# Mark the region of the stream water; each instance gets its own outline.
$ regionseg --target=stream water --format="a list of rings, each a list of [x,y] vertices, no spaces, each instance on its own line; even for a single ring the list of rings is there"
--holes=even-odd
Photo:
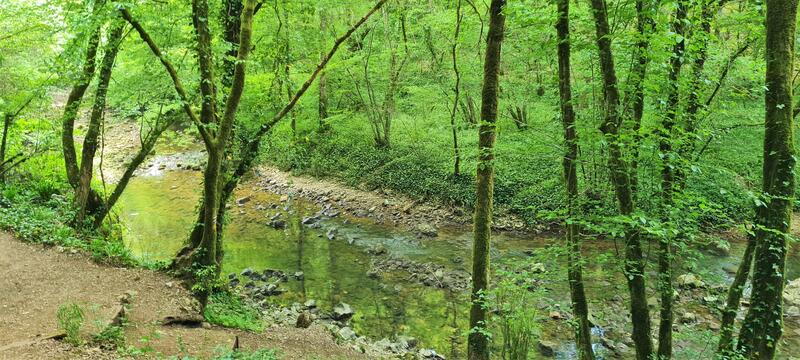
[[[278,195],[245,187],[235,197],[249,196],[249,201],[241,206],[234,204],[229,211],[230,223],[226,226],[223,273],[239,273],[245,269],[278,269],[290,274],[299,271],[304,273],[303,279],[290,281],[284,285],[289,290],[275,300],[288,304],[314,299],[321,309],[329,309],[339,302],[350,303],[357,313],[350,323],[356,332],[377,339],[406,335],[420,339],[422,347],[432,348],[449,358],[462,358],[468,317],[467,294],[424,285],[410,280],[405,272],[388,272],[378,276],[370,276],[371,263],[375,257],[368,252],[379,245],[391,256],[421,263],[441,264],[452,270],[468,270],[471,256],[471,234],[468,228],[439,229],[438,238],[421,238],[403,229],[377,225],[366,219],[338,217],[323,220],[317,228],[300,225],[300,221],[290,221],[286,229],[276,229],[268,225],[270,218],[280,211],[285,219],[298,219],[317,212],[319,205],[295,198],[283,203]],[[188,171],[156,171],[134,178],[121,201],[121,216],[129,231],[126,237],[127,245],[136,256],[149,260],[166,260],[171,258],[183,243],[193,220],[199,194],[200,173]],[[532,250],[563,241],[554,237],[499,234],[493,236],[493,262],[524,257]],[[594,299],[606,299],[625,294],[624,282],[611,280],[618,272],[607,263],[595,266],[591,260],[586,269],[588,296]],[[567,324],[543,332],[556,343],[556,358],[574,359],[574,345]],[[722,269],[735,262],[741,250],[737,247],[729,258],[708,256],[700,267],[715,270],[715,274],[723,279],[729,277]],[[596,259],[617,257],[613,244],[598,241],[586,245],[587,256]],[[568,305],[566,284],[552,284],[553,289],[544,301]],[[790,271],[796,277],[800,262],[794,261]],[[334,239],[328,238],[334,228]]]

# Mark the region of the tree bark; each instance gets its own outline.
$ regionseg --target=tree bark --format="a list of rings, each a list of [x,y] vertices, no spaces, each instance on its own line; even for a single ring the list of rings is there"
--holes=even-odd
[[[659,141],[659,149],[662,162],[661,177],[663,218],[666,223],[671,223],[671,214],[674,207],[675,177],[675,168],[679,166],[673,148],[674,127],[677,121],[680,92],[679,80],[685,54],[685,23],[687,19],[687,6],[684,0],[679,0],[676,5],[676,10],[672,26],[672,30],[676,37],[670,61],[666,116],[662,117]],[[671,261],[672,255],[672,236],[670,232],[666,232],[659,240],[659,249],[658,260],[659,268],[658,283],[661,301],[660,310],[659,332],[657,353],[658,359],[670,359],[672,355],[672,332],[674,292],[672,281]]]
[[[0,141],[0,164],[5,163],[6,157],[8,137],[9,128],[11,127],[12,121],[14,116],[10,113],[4,113],[3,116],[3,123],[2,138]],[[3,173],[0,177],[0,183],[5,183],[5,177]]]
[[[603,80],[605,100],[605,113],[603,122],[600,128],[608,144],[608,165],[612,184],[617,199],[620,215],[631,216],[635,210],[634,198],[631,186],[630,171],[623,156],[622,143],[618,133],[622,123],[617,76],[613,57],[606,5],[605,0],[591,0],[592,10],[595,20],[597,49]],[[649,311],[646,296],[646,289],[643,254],[640,236],[636,229],[631,228],[625,232],[625,273],[630,295],[630,304],[633,327],[632,339],[635,346],[637,360],[648,360],[653,353],[653,343],[650,334],[651,329]]]
[[[582,259],[578,225],[575,221],[576,211],[576,202],[579,195],[577,171],[578,141],[575,112],[572,103],[571,74],[571,52],[569,22],[569,0],[559,0],[557,4],[558,10],[558,19],[556,25],[558,40],[558,64],[560,103],[560,108],[564,132],[564,138],[566,150],[563,160],[563,166],[564,178],[568,201],[568,207],[567,232],[566,236],[568,252],[568,278],[573,312],[576,319],[575,330],[576,346],[579,360],[594,360],[595,356],[592,347],[591,340],[590,323],[588,319],[588,306],[582,276]]]
[[[785,266],[787,246],[787,238],[790,228],[795,185],[794,171],[795,155],[793,132],[793,93],[792,84],[797,6],[797,0],[767,0],[766,12],[765,134],[763,158],[763,198],[757,209],[756,222],[756,243],[754,256],[753,285],[750,308],[741,327],[738,346],[742,356],[747,359],[773,359],[783,331],[783,290],[785,282]]]
[[[83,66],[81,74],[72,88],[68,96],[65,107],[64,113],[61,120],[62,124],[62,149],[68,181],[73,188],[77,188],[79,181],[79,170],[78,166],[74,140],[74,124],[84,96],[94,76],[96,67],[96,59],[97,51],[99,46],[102,24],[98,24],[93,30],[89,37],[85,53]],[[99,10],[95,8],[95,13]]]
[[[455,77],[453,106],[451,112],[450,123],[453,141],[454,159],[454,170],[453,175],[457,178],[460,174],[460,165],[461,159],[458,141],[458,133],[456,125],[456,119],[458,112],[458,107],[460,100],[461,76],[458,64],[458,50],[460,37],[462,18],[463,20],[462,9],[462,0],[457,0],[456,17],[456,23],[454,33],[454,38],[451,50],[452,62]]]
[[[326,129],[325,119],[329,118],[328,109],[327,77],[324,71],[319,75],[318,86],[318,106],[319,128],[323,130]],[[321,62],[325,56],[324,50],[325,46],[326,33],[328,29],[327,19],[327,15],[324,8],[321,7],[318,11],[320,20],[320,52],[319,56]]]
[[[649,54],[650,36],[654,29],[655,23],[652,17],[655,10],[652,1],[648,0],[636,0],[638,39],[634,53],[635,62],[631,71],[631,88],[630,92],[631,100],[631,113],[633,140],[630,146],[632,153],[631,157],[630,174],[631,190],[635,197],[638,192],[638,173],[639,145],[641,141],[641,123],[644,111],[644,83],[650,58]]]
[[[481,122],[479,128],[478,161],[476,179],[476,201],[474,215],[474,231],[471,303],[468,343],[468,360],[488,360],[490,356],[490,340],[488,334],[488,319],[486,299],[489,283],[489,261],[493,204],[494,176],[494,147],[496,136],[496,125],[498,109],[498,100],[501,54],[505,28],[505,16],[503,12],[506,0],[492,0],[490,7],[490,21],[487,39],[482,97]]]
[[[94,160],[98,146],[98,140],[105,110],[107,93],[114,65],[121,43],[125,22],[120,20],[114,20],[109,31],[107,43],[104,51],[104,55],[99,72],[98,84],[86,134],[85,135],[82,150],[80,167],[78,177],[78,184],[75,195],[75,201],[77,209],[76,222],[81,225],[88,216],[99,210],[91,206],[90,197],[92,190],[91,183],[93,178]],[[102,207],[102,204],[93,204]]]
[[[227,48],[223,62],[223,73],[221,79],[222,84],[228,89],[230,86],[234,75],[235,63],[237,57],[239,44],[239,33],[241,26],[241,17],[243,9],[243,5],[242,0],[223,0],[221,17],[221,21],[223,26],[223,40],[225,41]]]
[[[717,351],[717,355],[724,359],[729,359],[735,355],[733,352],[735,343],[733,338],[734,324],[740,304],[744,288],[751,270],[753,255],[756,243],[754,235],[749,235],[747,244],[742,261],[738,268],[733,281],[728,291],[725,308],[722,311],[722,318],[720,328],[719,342]]]

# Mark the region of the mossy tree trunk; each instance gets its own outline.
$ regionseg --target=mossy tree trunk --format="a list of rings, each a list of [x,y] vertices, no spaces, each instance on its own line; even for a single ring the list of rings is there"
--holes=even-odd
[[[620,103],[618,83],[611,45],[611,36],[605,0],[591,0],[591,6],[595,21],[597,49],[603,81],[605,112],[604,119],[600,128],[608,145],[608,166],[610,173],[610,178],[617,200],[620,214],[624,216],[632,216],[635,210],[634,198],[630,178],[630,169],[623,155],[623,145],[619,134],[623,118]],[[645,269],[641,239],[637,229],[629,228],[625,233],[625,261],[624,270],[630,294],[630,305],[633,328],[632,339],[634,343],[638,360],[647,360],[653,355],[653,342],[650,334],[651,324],[646,295]]]
[[[636,197],[638,185],[638,168],[640,135],[641,123],[644,111],[644,83],[650,58],[649,53],[650,41],[650,37],[655,27],[655,23],[652,17],[656,10],[652,0],[636,0],[636,4],[637,21],[636,25],[637,29],[638,37],[634,51],[634,61],[630,76],[630,89],[629,93],[631,113],[631,129],[633,136],[630,146],[632,152],[631,156],[630,173],[631,191]]]
[[[792,84],[797,6],[797,0],[767,0],[766,5],[766,26],[765,133],[763,157],[762,198],[757,209],[756,222],[753,279],[751,306],[744,320],[740,331],[738,347],[742,356],[747,359],[773,359],[783,331],[783,290],[785,282],[785,268],[787,244],[790,228],[795,185],[794,173],[795,155],[793,132],[793,89]]]
[[[488,335],[488,312],[485,295],[489,285],[489,260],[493,204],[494,176],[494,147],[496,136],[496,125],[498,109],[498,97],[502,42],[504,37],[505,25],[503,10],[506,0],[492,0],[490,7],[490,20],[485,57],[481,117],[479,133],[476,197],[474,220],[473,263],[470,320],[470,330],[468,338],[468,360],[488,360],[490,356],[490,339]]]
[[[92,193],[92,183],[94,168],[94,160],[100,140],[100,132],[105,110],[107,93],[114,65],[122,40],[125,26],[125,22],[120,20],[113,20],[107,38],[107,43],[104,49],[104,54],[99,71],[98,82],[94,102],[90,116],[86,134],[85,133],[81,155],[81,159],[78,176],[78,184],[75,194],[75,201],[77,209],[76,222],[81,225],[88,216],[93,214],[103,207],[102,202],[90,201]]]
[[[667,224],[672,223],[671,218],[675,203],[674,199],[675,191],[675,170],[679,165],[673,147],[674,128],[678,117],[680,94],[680,76],[685,54],[685,46],[687,11],[687,3],[682,0],[677,2],[672,25],[672,31],[675,37],[668,75],[668,95],[666,113],[662,118],[661,128],[659,130],[659,149],[662,162],[661,174],[662,210],[662,218]],[[672,355],[672,334],[674,291],[672,281],[672,234],[667,230],[659,240],[658,269],[658,286],[660,294],[660,318],[658,332],[658,346],[657,353],[658,359],[670,359]]]
[[[590,323],[588,319],[588,306],[582,276],[582,260],[578,225],[575,221],[577,201],[579,195],[577,170],[578,140],[575,111],[572,102],[571,75],[571,52],[569,22],[569,0],[559,0],[557,5],[558,9],[558,19],[556,25],[558,40],[558,67],[561,117],[564,130],[564,138],[566,151],[563,160],[563,174],[567,192],[568,208],[567,232],[566,236],[568,251],[568,279],[570,286],[570,293],[573,311],[575,318],[575,330],[576,346],[580,360],[593,360],[595,356],[592,347],[591,340]]]

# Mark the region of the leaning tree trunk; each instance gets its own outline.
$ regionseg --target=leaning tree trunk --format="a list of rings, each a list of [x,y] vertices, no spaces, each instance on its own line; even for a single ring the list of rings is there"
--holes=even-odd
[[[590,323],[588,319],[588,306],[582,278],[582,260],[578,225],[573,218],[576,214],[576,202],[579,195],[578,186],[577,169],[578,143],[575,112],[572,103],[571,78],[571,66],[570,62],[571,52],[569,26],[569,0],[558,0],[558,20],[556,25],[558,40],[558,53],[560,105],[563,126],[566,151],[563,159],[564,179],[567,191],[568,205],[567,241],[568,253],[568,276],[573,313],[576,319],[575,330],[576,346],[580,360],[591,360],[595,358],[591,342]]]
[[[617,199],[620,215],[631,216],[635,211],[634,196],[631,186],[630,171],[623,155],[623,147],[619,132],[622,122],[622,117],[617,79],[611,46],[611,37],[605,0],[591,0],[592,10],[595,19],[597,48],[603,80],[605,99],[605,115],[601,128],[608,145],[608,163],[610,178]],[[651,323],[646,294],[645,267],[640,236],[636,229],[630,227],[625,233],[625,261],[624,270],[630,294],[630,304],[633,327],[632,339],[635,346],[637,360],[649,360],[653,352],[653,343],[650,335]]]
[[[745,359],[773,359],[783,331],[783,290],[785,282],[785,266],[788,234],[790,230],[795,184],[794,172],[795,156],[793,133],[793,93],[792,89],[797,0],[767,0],[766,26],[765,129],[763,160],[763,197],[757,209],[756,222],[756,245],[754,257],[753,285],[750,308],[741,327],[738,348]]]
[[[468,338],[468,360],[488,360],[490,356],[486,294],[489,284],[489,260],[493,203],[494,177],[494,147],[496,136],[496,124],[497,116],[501,51],[505,28],[505,17],[503,13],[506,0],[492,0],[490,7],[490,21],[484,66],[484,76],[482,96],[481,122],[479,128],[479,150],[477,171],[476,198],[474,217],[474,232],[471,307],[470,314],[470,332]]]
[[[97,25],[89,36],[88,42],[85,53],[83,67],[80,75],[73,86],[68,96],[65,107],[64,113],[61,120],[62,124],[62,152],[64,157],[67,176],[68,181],[73,188],[77,188],[79,181],[79,170],[78,166],[74,140],[74,125],[84,96],[94,76],[96,68],[96,56],[100,40],[102,23]],[[99,10],[95,8],[95,13]]]
[[[93,106],[83,144],[80,167],[78,177],[78,185],[75,195],[75,202],[77,207],[76,222],[81,225],[88,216],[99,210],[93,206],[102,206],[102,204],[92,204],[90,197],[92,190],[91,183],[93,178],[94,158],[98,148],[100,129],[106,105],[106,97],[114,65],[121,43],[126,22],[119,20],[114,20],[110,29],[104,55],[99,72],[99,77]]]

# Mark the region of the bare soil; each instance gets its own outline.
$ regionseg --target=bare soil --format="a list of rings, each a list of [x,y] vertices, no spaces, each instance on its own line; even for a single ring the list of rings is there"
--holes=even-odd
[[[112,319],[120,307],[120,300],[127,292],[132,299],[125,334],[126,345],[148,350],[141,358],[155,358],[192,356],[204,359],[212,357],[217,348],[231,348],[237,336],[242,349],[274,348],[278,350],[284,359],[366,359],[367,357],[351,349],[338,345],[324,328],[316,326],[306,329],[271,327],[259,334],[207,325],[196,328],[161,325],[166,316],[198,316],[196,307],[188,291],[179,286],[177,281],[165,274],[144,269],[118,268],[96,263],[86,254],[56,247],[46,247],[23,243],[6,233],[0,233],[0,269],[4,269],[0,278],[0,359],[117,359],[122,356],[118,352],[89,345],[74,347],[61,341],[46,338],[58,333],[57,311],[61,305],[73,303],[80,305],[86,312],[86,333],[95,333]]]

